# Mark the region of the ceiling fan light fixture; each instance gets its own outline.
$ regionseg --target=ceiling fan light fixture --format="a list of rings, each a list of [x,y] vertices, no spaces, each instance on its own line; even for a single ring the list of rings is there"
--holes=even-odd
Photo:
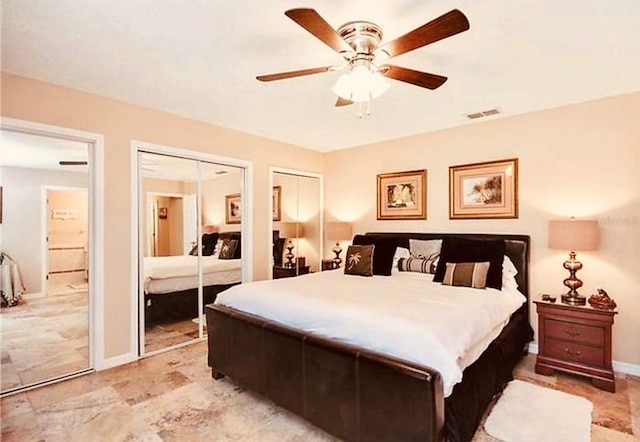
[[[383,95],[390,87],[389,83],[380,72],[373,72],[369,67],[362,65],[358,65],[348,72],[341,75],[335,84],[332,89],[335,94],[344,99],[354,102],[365,102]]]

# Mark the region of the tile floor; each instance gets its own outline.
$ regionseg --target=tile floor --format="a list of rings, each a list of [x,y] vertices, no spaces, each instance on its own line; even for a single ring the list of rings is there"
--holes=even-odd
[[[86,291],[69,290],[56,295],[47,296],[39,295],[25,295],[17,306],[1,309],[0,314],[1,371],[1,390],[5,391],[18,386],[22,386],[84,369],[89,366],[88,343],[88,300]]]
[[[166,441],[336,441],[332,437],[258,395],[242,390],[225,378],[219,381],[212,380],[206,362],[206,342],[199,342],[189,346],[141,360],[127,365],[77,378],[53,385],[2,398],[2,441],[129,441],[133,440]],[[587,397],[594,404],[592,438],[593,442],[640,441],[640,378],[624,375],[617,376],[617,392],[613,394],[596,389],[586,380],[561,374],[548,377],[536,375],[533,370],[535,356],[529,355],[517,368],[515,374],[519,379]],[[474,438],[474,442],[497,442],[480,428]]]

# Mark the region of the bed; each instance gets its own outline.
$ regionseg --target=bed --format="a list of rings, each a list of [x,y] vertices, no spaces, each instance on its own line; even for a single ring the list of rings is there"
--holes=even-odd
[[[412,347],[425,354],[433,345],[426,335],[420,335],[418,342],[399,340],[392,335],[403,323],[395,321],[394,310],[412,310],[398,294],[397,308],[389,299],[394,297],[388,286],[399,280],[397,276],[361,278],[371,292],[385,293],[386,304],[379,305],[377,310],[390,312],[385,320],[368,324],[356,316],[339,316],[353,306],[341,304],[335,315],[339,322],[355,322],[369,340],[366,344],[352,342],[348,336],[333,335],[322,322],[308,330],[287,324],[275,312],[263,315],[245,311],[246,307],[232,307],[223,299],[206,307],[209,348],[208,362],[214,378],[229,376],[242,386],[260,393],[341,439],[357,441],[441,441],[470,441],[490,401],[512,378],[513,368],[524,354],[527,343],[534,337],[528,320],[529,252],[529,237],[522,235],[395,233],[367,233],[366,240],[408,248],[410,239],[472,240],[476,244],[500,244],[517,270],[515,281],[523,298],[505,320],[506,325],[495,330],[496,337],[488,335],[483,347],[459,369],[461,380],[446,369],[447,361],[425,364],[422,359],[406,356]],[[312,279],[324,278],[328,281],[350,278],[339,270],[322,275],[298,276],[298,284],[308,286],[308,311],[316,314],[321,311],[312,292]],[[278,280],[253,284],[267,286],[275,299],[296,281]],[[333,285],[342,288],[338,297],[351,301],[352,286]],[[279,299],[283,313],[295,309],[287,297]],[[438,319],[432,315],[425,323]],[[394,340],[400,345],[389,347]]]
[[[144,257],[143,266],[144,270],[145,326],[150,327],[158,324],[195,318],[199,316],[198,299],[198,288],[199,284],[197,255]],[[200,258],[202,267],[204,305],[214,302],[217,294],[241,282],[242,278],[242,264],[241,255],[240,232],[226,232],[218,234],[203,234],[202,239],[203,254]],[[231,259],[220,259],[214,252],[216,244],[219,239],[233,239],[237,241],[236,249]]]

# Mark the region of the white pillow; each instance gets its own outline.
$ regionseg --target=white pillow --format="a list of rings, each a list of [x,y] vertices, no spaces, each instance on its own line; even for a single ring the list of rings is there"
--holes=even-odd
[[[218,258],[219,256],[220,251],[222,247],[223,241],[222,239],[218,239],[216,243],[214,251],[212,255],[214,258]]]
[[[401,247],[397,247],[393,258],[392,273],[398,273],[399,271],[398,266],[398,262],[400,258],[407,258],[411,257],[411,253],[410,253],[409,249]]]
[[[518,273],[518,270],[508,256],[504,255],[502,267],[502,286],[509,288],[518,289],[518,284],[515,277]]]
[[[442,243],[442,239],[432,240],[425,240],[409,239],[410,248],[410,252],[413,257],[422,258],[430,258],[435,257],[440,254]]]

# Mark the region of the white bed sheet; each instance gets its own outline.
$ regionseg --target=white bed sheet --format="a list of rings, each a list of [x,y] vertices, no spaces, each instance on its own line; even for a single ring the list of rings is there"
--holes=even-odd
[[[198,257],[189,255],[183,256],[151,257],[145,257],[143,263],[145,276],[144,285],[145,293],[153,293],[160,294],[189,289],[198,287]],[[229,284],[242,282],[241,259],[226,260],[211,256],[202,256],[203,286]]]
[[[401,272],[388,277],[381,276],[365,277],[346,275],[340,271],[326,271],[292,278],[255,282],[234,287],[218,295],[216,303],[274,320],[286,325],[430,367],[438,371],[442,377],[445,396],[449,396],[455,384],[461,381],[463,369],[475,360],[497,335],[513,313],[527,300],[518,290],[475,289],[446,286],[431,281],[433,275],[408,272]]]

